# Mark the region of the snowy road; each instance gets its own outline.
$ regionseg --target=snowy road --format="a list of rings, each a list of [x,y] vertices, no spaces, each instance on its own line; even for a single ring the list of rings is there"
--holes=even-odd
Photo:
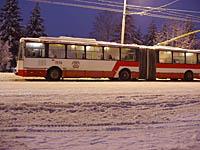
[[[80,150],[106,149],[113,150],[124,149],[165,150],[200,150],[200,81],[190,82],[168,82],[164,81],[156,82],[113,82],[100,80],[94,81],[75,81],[71,80],[60,82],[48,82],[41,80],[29,80],[27,81],[9,74],[0,74],[0,149],[52,149],[65,150],[65,149]]]

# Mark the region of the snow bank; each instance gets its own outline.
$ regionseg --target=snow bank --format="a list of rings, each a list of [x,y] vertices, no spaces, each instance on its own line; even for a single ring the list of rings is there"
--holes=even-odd
[[[113,82],[101,80],[92,81],[83,80],[81,81],[67,80],[59,82],[47,82],[44,80],[25,80],[17,77],[12,74],[0,74],[0,89],[0,149],[52,149],[61,150],[70,149],[74,150],[113,149],[136,149],[150,150],[155,149],[162,150],[200,150],[200,82],[169,82],[165,81],[155,82]]]

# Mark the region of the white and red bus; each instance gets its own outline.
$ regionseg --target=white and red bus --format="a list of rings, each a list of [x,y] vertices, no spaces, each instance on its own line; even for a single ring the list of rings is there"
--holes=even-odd
[[[195,78],[200,78],[200,51],[198,50],[188,50],[179,48],[169,47],[164,47],[160,46],[156,48],[155,47],[157,56],[156,64],[155,69],[156,67],[156,77],[159,78],[169,78],[173,80],[182,79],[188,81],[194,80],[192,79]]]
[[[43,77],[49,80],[59,80],[62,78],[106,78],[123,80],[140,79],[150,79],[163,78],[178,79],[193,80],[193,78],[200,78],[200,51],[196,50],[188,50],[177,48],[154,46],[142,46],[134,44],[121,44],[109,42],[103,42],[92,39],[75,38],[67,37],[60,37],[56,38],[52,37],[42,37],[38,38],[22,38],[20,41],[20,46],[16,72],[17,75],[25,77]]]
[[[17,64],[17,75],[25,77],[44,77],[49,80],[58,80],[61,78],[80,78],[84,77],[91,78],[118,78],[121,80],[129,80],[132,78],[139,78],[139,64],[137,58],[138,53],[137,47],[121,45],[116,43],[103,42],[99,42],[93,39],[84,39],[65,37],[54,38],[50,37],[43,37],[39,38],[21,38],[20,43],[19,58]]]

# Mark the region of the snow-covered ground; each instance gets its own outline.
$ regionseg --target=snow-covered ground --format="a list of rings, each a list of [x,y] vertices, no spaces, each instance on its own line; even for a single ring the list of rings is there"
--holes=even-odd
[[[124,82],[114,82],[106,80],[67,80],[59,82],[47,82],[41,79],[33,80],[25,80],[12,74],[0,74],[0,150],[7,149],[15,150],[28,149],[34,150],[39,149],[66,150],[64,149],[77,150],[96,150],[100,149],[109,150],[124,150],[128,149],[133,150],[200,150],[200,81],[188,82],[169,82],[165,81],[147,82],[142,81]]]

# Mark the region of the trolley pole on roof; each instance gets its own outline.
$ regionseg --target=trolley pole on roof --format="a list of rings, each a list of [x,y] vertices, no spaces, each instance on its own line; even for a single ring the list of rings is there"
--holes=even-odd
[[[124,0],[124,7],[123,11],[122,24],[121,37],[121,44],[124,44],[125,31],[126,17],[126,10],[127,4],[127,0]]]

